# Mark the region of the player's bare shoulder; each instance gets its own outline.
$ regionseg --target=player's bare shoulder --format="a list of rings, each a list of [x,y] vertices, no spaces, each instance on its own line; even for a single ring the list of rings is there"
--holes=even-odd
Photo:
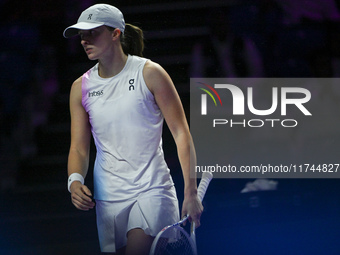
[[[72,85],[71,89],[79,89],[80,88],[81,89],[82,80],[82,76],[81,76],[75,80]]]
[[[161,65],[157,63],[150,60],[148,60],[145,64],[143,71],[144,81],[145,79],[146,84],[152,93],[153,92],[158,88],[157,87],[170,83],[172,83],[170,76],[168,74]]]
[[[74,95],[79,95],[79,92],[81,95],[82,80],[82,76],[79,77],[79,78],[74,81],[71,87],[71,89],[70,96],[72,97]]]

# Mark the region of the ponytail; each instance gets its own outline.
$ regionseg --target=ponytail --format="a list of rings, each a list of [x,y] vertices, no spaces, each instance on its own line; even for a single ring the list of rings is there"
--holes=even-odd
[[[143,56],[144,44],[144,38],[142,29],[136,26],[127,23],[125,27],[124,35],[123,33],[121,36],[121,43],[123,50],[125,54],[136,55],[141,57]]]

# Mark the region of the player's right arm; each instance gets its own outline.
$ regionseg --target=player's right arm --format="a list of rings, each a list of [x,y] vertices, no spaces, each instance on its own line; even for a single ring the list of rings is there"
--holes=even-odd
[[[82,77],[79,77],[73,84],[71,88],[70,97],[71,132],[71,141],[68,159],[68,174],[69,178],[73,174],[79,174],[85,179],[88,170],[89,162],[90,144],[91,134],[89,121],[87,112],[85,110],[82,105],[82,94],[81,85]],[[92,194],[88,187],[82,184],[80,181],[76,180],[71,183],[70,189],[72,202],[77,209],[84,210],[92,209],[94,205],[91,198]]]

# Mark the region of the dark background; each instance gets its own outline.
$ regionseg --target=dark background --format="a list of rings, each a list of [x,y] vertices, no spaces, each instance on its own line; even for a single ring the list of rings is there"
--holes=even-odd
[[[0,219],[0,254],[97,254],[99,250],[94,211],[80,212],[72,206],[67,188],[67,156],[70,139],[68,100],[71,83],[96,63],[87,60],[80,46],[79,38],[65,39],[61,34],[66,27],[75,23],[81,11],[98,1],[0,0],[1,40],[0,61]],[[226,32],[234,35],[238,38],[247,37],[257,49],[261,73],[250,73],[242,65],[243,43],[237,43],[233,51],[233,64],[239,67],[238,77],[338,77],[338,64],[340,56],[338,48],[339,37],[338,18],[325,14],[320,19],[312,16],[302,17],[298,22],[287,24],[285,20],[287,13],[277,1],[266,0],[250,1],[213,0],[209,1],[119,1],[101,1],[117,6],[124,13],[126,22],[140,26],[144,30],[146,42],[145,56],[162,65],[171,76],[180,95],[189,120],[189,77],[197,75],[218,77],[217,67],[209,67],[210,74],[193,72],[193,49],[200,44],[210,49],[211,29],[213,33]],[[278,179],[278,190],[247,193],[240,193],[245,184],[253,179],[214,179],[204,200],[205,211],[202,217],[202,226],[197,231],[198,254],[340,254],[339,236],[340,222],[339,179]],[[166,158],[175,181],[180,202],[183,198],[183,183],[173,140],[165,126],[164,131],[164,147]],[[317,95],[328,101],[339,102],[332,86],[326,86]],[[297,1],[302,9],[307,9],[318,1]],[[86,182],[92,188],[92,178],[90,170]],[[330,2],[325,0],[321,5],[325,6]],[[211,17],[220,18],[217,23]],[[91,163],[95,159],[92,152]],[[210,64],[209,59],[202,62]]]

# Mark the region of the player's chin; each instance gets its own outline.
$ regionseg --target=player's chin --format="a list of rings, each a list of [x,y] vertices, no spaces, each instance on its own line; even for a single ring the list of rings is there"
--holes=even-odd
[[[87,56],[89,60],[96,60],[99,58],[95,55],[97,54],[94,54],[94,52],[92,50],[85,53],[87,53]]]
[[[88,56],[89,61],[90,60],[97,60],[98,58],[90,54]]]

